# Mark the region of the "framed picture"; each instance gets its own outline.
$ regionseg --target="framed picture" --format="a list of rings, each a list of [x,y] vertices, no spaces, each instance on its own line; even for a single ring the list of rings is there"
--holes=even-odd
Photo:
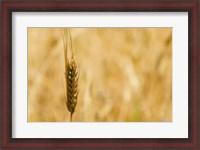
[[[1,2],[2,21],[1,26],[2,35],[0,56],[1,60],[1,106],[1,149],[8,149],[53,149],[143,149],[191,149],[196,150],[200,148],[199,137],[199,81],[199,8],[199,1],[180,0],[174,1],[156,0],[148,1],[144,0],[138,1],[132,0],[122,1],[104,1],[75,0],[53,1],[49,0],[43,1],[8,0]]]

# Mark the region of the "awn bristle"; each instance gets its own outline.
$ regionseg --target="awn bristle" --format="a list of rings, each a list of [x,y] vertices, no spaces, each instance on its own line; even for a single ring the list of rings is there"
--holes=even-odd
[[[65,64],[65,70],[66,88],[66,94],[67,98],[66,103],[68,109],[70,113],[70,123],[72,120],[72,116],[75,111],[76,106],[77,102],[78,94],[78,74],[77,67],[76,63],[74,59],[74,55],[72,49],[72,45],[70,31],[65,29],[64,32],[64,36],[66,35],[67,40],[63,36],[64,44]],[[68,56],[69,48],[71,52],[71,58],[66,57]]]

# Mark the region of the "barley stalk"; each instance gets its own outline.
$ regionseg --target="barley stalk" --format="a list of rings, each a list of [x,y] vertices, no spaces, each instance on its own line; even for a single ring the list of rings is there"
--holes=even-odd
[[[78,75],[77,66],[74,57],[74,53],[73,53],[71,37],[70,30],[68,29],[64,29],[63,44],[64,42],[64,49],[65,67],[65,71],[66,89],[66,97],[67,95],[66,102],[67,108],[70,113],[70,122],[72,122],[72,117],[76,107],[78,95]],[[68,57],[70,53],[71,51],[71,56],[69,59]]]

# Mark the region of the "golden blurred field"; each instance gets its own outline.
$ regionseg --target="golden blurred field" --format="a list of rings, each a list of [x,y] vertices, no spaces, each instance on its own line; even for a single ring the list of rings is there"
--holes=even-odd
[[[73,118],[73,122],[165,122],[172,121],[172,28],[71,28],[71,32],[75,57],[80,75],[79,80],[79,93],[77,106]],[[64,48],[62,38],[63,28],[28,28],[28,122],[64,122],[69,121],[70,114],[67,109],[65,102],[66,98],[65,96],[64,59]]]

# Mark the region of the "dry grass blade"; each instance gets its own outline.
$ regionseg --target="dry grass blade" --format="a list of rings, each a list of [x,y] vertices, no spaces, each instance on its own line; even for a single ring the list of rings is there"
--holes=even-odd
[[[76,106],[77,102],[78,94],[78,74],[77,67],[76,63],[74,59],[74,56],[72,48],[72,43],[71,39],[70,30],[64,29],[64,34],[63,39],[64,45],[65,63],[65,70],[66,88],[66,93],[67,97],[66,104],[68,109],[70,113],[70,122],[72,122],[72,116],[75,111]],[[71,58],[68,58],[69,49],[71,52]],[[66,40],[65,38],[66,35]]]

